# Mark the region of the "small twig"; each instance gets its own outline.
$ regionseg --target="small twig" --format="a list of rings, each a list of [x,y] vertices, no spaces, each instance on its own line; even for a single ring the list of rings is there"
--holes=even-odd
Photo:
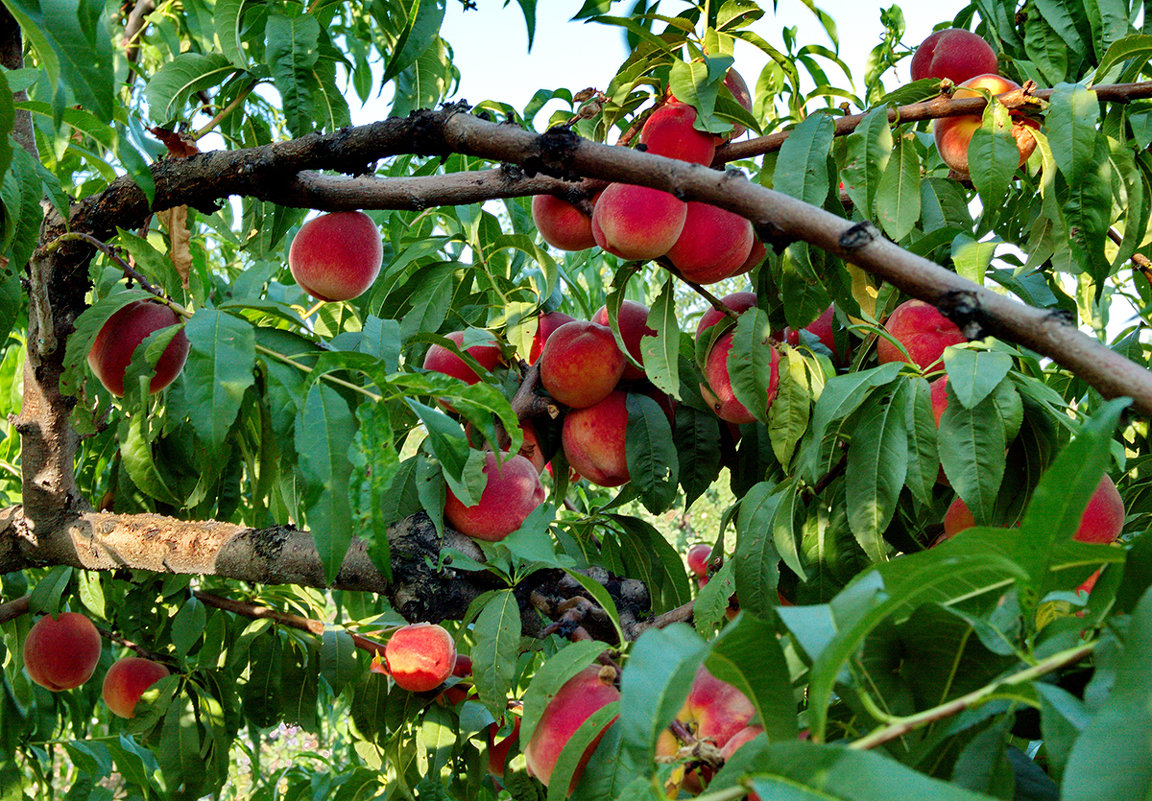
[[[738,315],[718,298],[700,284],[686,279],[667,257],[661,257],[656,260],[658,264],[668,271],[712,305],[714,309],[735,320]]]
[[[167,656],[152,651],[136,643],[126,639],[103,627],[97,626],[97,629],[101,636],[110,641],[130,649],[140,657],[158,662],[172,661]]]
[[[679,622],[686,622],[692,619],[694,605],[694,601],[690,601],[682,605],[659,615],[647,621],[640,621],[629,631],[629,638],[634,641],[645,631],[651,628],[660,629]]]
[[[43,247],[44,253],[52,253],[58,250],[65,242],[74,241],[81,241],[98,250],[111,260],[117,264],[129,279],[138,283],[147,291],[155,295],[166,302],[161,291],[153,286],[137,271],[119,255],[118,249],[86,233],[73,231],[61,235]]]
[[[830,468],[826,474],[810,487],[810,497],[819,496],[832,482],[846,471],[847,457],[847,444],[841,441],[840,446],[845,452],[837,463]]]
[[[1133,253],[1131,260],[1136,269],[1141,273],[1151,286],[1152,284],[1152,261],[1142,254],[1138,253]],[[1108,236],[1114,244],[1119,245],[1123,242],[1123,238],[1115,228],[1110,227],[1108,230]]]
[[[223,120],[237,108],[238,108],[258,84],[258,80],[252,79],[247,84],[228,105],[222,109],[207,123],[192,135],[192,140],[197,141],[209,133]]]
[[[520,420],[546,416],[554,420],[560,416],[560,409],[552,399],[537,392],[540,385],[540,375],[539,360],[525,370],[521,384],[510,403],[512,409],[516,416]]]
[[[123,44],[127,60],[133,63],[137,60],[140,46],[139,39],[147,25],[147,16],[155,10],[155,0],[139,0],[133,7],[126,20]]]

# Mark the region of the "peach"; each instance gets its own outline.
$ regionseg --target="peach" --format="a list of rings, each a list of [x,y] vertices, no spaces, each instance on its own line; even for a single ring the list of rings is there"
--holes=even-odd
[[[968,148],[973,135],[982,125],[982,116],[977,114],[940,118],[934,121],[933,130],[938,152],[947,165],[963,178],[969,175]],[[994,74],[984,74],[967,80],[954,91],[954,98],[976,97],[981,95],[976,89],[984,89],[996,96],[1020,88],[1018,84]],[[1020,156],[1018,167],[1022,166],[1036,148],[1036,141],[1031,132],[1039,127],[1037,122],[1025,117],[1015,115],[1010,132],[1016,143]]]
[[[597,244],[606,251],[624,259],[635,260],[653,259],[663,255],[675,244],[682,231],[687,211],[687,204],[669,193],[636,185],[612,183],[603,191],[594,209],[592,221],[593,233]]]
[[[765,246],[758,236],[754,235],[752,241],[752,245],[748,256],[744,263],[733,273],[733,276],[746,274],[759,266],[764,260],[767,254],[767,250]]]
[[[1109,543],[1115,541],[1122,532],[1125,516],[1125,508],[1124,503],[1112,479],[1107,474],[1103,475],[1082,516],[1081,521],[1073,539],[1088,543]]]
[[[737,424],[754,422],[756,419],[736,397],[731,384],[728,365],[728,357],[733,343],[733,331],[727,331],[715,342],[706,359],[704,372],[705,384],[700,384],[701,393],[712,409],[722,420]],[[764,345],[770,349],[771,376],[767,390],[767,404],[766,409],[771,407],[776,395],[779,378],[779,354],[775,348],[765,342]]]
[[[589,248],[596,244],[591,227],[591,217],[579,208],[565,200],[549,195],[537,195],[532,198],[531,211],[533,220],[544,241],[562,251],[577,251]]]
[[[730,68],[727,73],[723,82],[732,94],[734,99],[750,113],[753,113],[753,103],[750,90],[745,80],[735,69]],[[736,139],[748,130],[743,126],[735,123],[732,132],[721,139]]]
[[[424,692],[434,689],[444,682],[452,673],[456,663],[456,647],[451,635],[441,626],[425,622],[404,626],[392,634],[385,647],[384,657],[388,672],[399,687],[414,692]]]
[[[126,305],[110,316],[98,333],[87,356],[88,363],[94,374],[113,395],[121,398],[124,394],[124,377],[136,348],[153,332],[181,322],[180,316],[168,306],[140,299]],[[149,383],[149,391],[154,393],[168,386],[182,370],[191,346],[182,328],[174,335],[156,363],[154,374]]]
[[[934,307],[922,301],[913,299],[900,304],[891,314],[884,325],[890,335],[902,344],[908,353],[908,358],[893,344],[884,338],[878,339],[877,352],[880,363],[904,361],[917,365],[924,372],[932,372],[943,369],[941,358],[946,347],[967,341],[957,326]]]
[[[449,488],[447,492],[444,513],[446,521],[457,531],[471,537],[491,542],[500,541],[520,527],[528,516],[544,501],[546,494],[539,477],[539,471],[530,460],[518,454],[505,458],[502,463],[496,453],[490,451],[485,454],[484,473],[488,478],[478,503],[466,507]]]
[[[946,511],[943,519],[944,531],[941,539],[947,539],[976,525],[974,517],[964,501],[958,496],[950,505]]]
[[[732,757],[739,748],[756,737],[765,730],[759,726],[747,726],[735,733],[721,749],[721,756],[726,761]]]
[[[501,727],[497,722],[490,724],[487,735],[489,747],[488,754],[488,772],[494,777],[503,778],[505,772],[509,751],[518,744],[521,721],[521,717],[513,716],[513,729],[510,734],[496,742],[495,738]]]
[[[648,118],[642,128],[639,139],[649,153],[705,165],[710,165],[715,154],[716,139],[713,135],[693,128],[698,114],[696,109],[673,98],[653,112]]]
[[[689,570],[699,578],[706,579],[708,575],[708,565],[711,555],[711,546],[703,543],[699,543],[694,545],[688,550],[686,559]]]
[[[439,697],[450,706],[454,706],[466,700],[471,682],[461,681],[448,688]],[[451,675],[454,677],[465,678],[472,674],[473,664],[472,660],[469,656],[457,654]]]
[[[709,284],[734,275],[747,261],[755,238],[751,224],[746,218],[712,205],[696,201],[689,201],[681,234],[667,252],[668,258],[686,280],[701,284]]]
[[[606,667],[591,666],[579,672],[565,683],[547,705],[530,740],[524,750],[529,775],[536,777],[547,786],[560,754],[570,738],[591,715],[608,704],[620,700],[620,693],[614,684],[616,671]],[[574,789],[603,732],[616,721],[614,717],[584,752],[572,777],[568,794]]]
[[[756,306],[757,298],[754,292],[736,292],[728,295],[720,299],[721,304],[738,315],[743,312]],[[725,316],[723,312],[714,308],[709,308],[702,316],[698,324],[697,333],[697,339],[706,330],[710,328],[718,322]]]
[[[575,321],[572,316],[560,312],[540,313],[537,320],[537,328],[532,341],[527,361],[529,365],[535,364],[547,340],[556,329],[565,323]]]
[[[834,360],[838,358],[835,342],[833,326],[835,307],[830,305],[815,320],[802,330],[808,332],[817,338],[833,355]],[[800,332],[789,328],[785,332],[785,341],[789,344],[795,346],[800,344]]]
[[[290,246],[288,260],[291,273],[301,288],[321,301],[341,301],[353,299],[364,293],[374,282],[382,266],[383,251],[380,233],[372,219],[359,210],[324,214],[306,222],[297,233]]]
[[[441,345],[432,344],[425,355],[423,365],[425,369],[458,378],[471,385],[480,381],[480,376],[454,352]],[[502,355],[498,347],[491,344],[478,344],[464,350],[487,370],[493,370],[501,363]],[[460,349],[465,335],[465,331],[454,331],[444,335]]]
[[[939,427],[943,414],[948,405],[947,391],[948,379],[948,375],[943,375],[929,383],[930,391],[930,399],[932,410],[937,427]]]
[[[542,448],[536,428],[530,420],[526,419],[520,421],[522,432],[522,445],[518,454],[525,457],[536,467],[538,474],[543,472],[547,464],[546,458]]]
[[[66,612],[55,618],[50,615],[42,616],[29,630],[23,646],[23,660],[29,676],[33,682],[54,692],[76,688],[89,680],[100,658],[102,646],[101,636],[89,618],[80,613]]]
[[[645,336],[656,336],[656,331],[647,325],[649,310],[644,304],[624,299],[618,315],[620,333],[630,355],[642,364],[641,339]],[[622,376],[622,380],[638,380],[645,377],[645,373],[627,361]],[[603,306],[593,315],[592,322],[610,328],[607,306]]]
[[[991,46],[981,36],[966,30],[953,28],[937,31],[928,36],[916,50],[910,64],[911,79],[915,81],[930,78],[947,79],[958,85],[975,76],[987,73],[996,73],[998,69],[997,57]]]
[[[562,441],[565,454],[572,468],[593,483],[605,487],[621,486],[630,479],[626,456],[625,442],[627,423],[626,392],[614,391],[606,398],[593,406],[571,412],[565,418],[562,431]]]
[[[626,359],[618,347],[610,329],[589,321],[573,321],[562,325],[553,332],[542,349],[539,362],[541,385],[558,402],[576,409],[592,406],[607,397],[613,390],[624,372]]]
[[[136,657],[124,657],[115,662],[108,670],[103,681],[102,692],[105,703],[114,714],[123,718],[133,718],[135,707],[141,696],[147,689],[161,679],[169,675],[169,671],[164,665],[152,660]]]

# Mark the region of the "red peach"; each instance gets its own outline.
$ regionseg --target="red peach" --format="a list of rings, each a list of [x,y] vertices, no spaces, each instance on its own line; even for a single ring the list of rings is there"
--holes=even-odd
[[[121,398],[124,394],[124,377],[136,348],[153,332],[181,322],[180,316],[170,308],[161,304],[139,299],[122,307],[109,318],[98,333],[87,356],[88,363],[94,374],[113,395]],[[190,344],[182,328],[174,335],[156,363],[154,374],[149,383],[149,392],[157,392],[170,384],[182,370],[189,352]]]
[[[969,175],[968,148],[974,132],[982,126],[982,116],[977,114],[941,118],[934,121],[933,130],[938,152],[947,165],[963,178]],[[953,98],[977,97],[981,94],[975,89],[984,89],[996,96],[1020,88],[1018,84],[994,74],[978,75],[964,82],[954,92]],[[1037,121],[1017,115],[1012,123],[1010,132],[1016,143],[1020,156],[1018,167],[1024,164],[1035,149],[1036,141],[1031,132],[1039,127]]]
[[[466,681],[461,681],[448,688],[441,694],[440,699],[450,706],[455,706],[467,699],[471,683]],[[469,656],[457,654],[452,672],[452,677],[466,678],[472,674],[473,664],[472,660]]]
[[[731,737],[721,750],[721,756],[726,761],[732,757],[739,748],[759,735],[765,730],[760,726],[747,726],[741,729]]]
[[[737,292],[726,296],[720,299],[721,303],[737,315],[756,306],[757,298],[754,292]],[[698,324],[697,339],[706,330],[714,325],[724,317],[724,313],[714,308],[709,308],[702,316]]]
[[[807,331],[818,339],[832,354],[834,359],[838,358],[835,341],[833,325],[835,306],[828,306],[815,320],[802,330]],[[785,341],[789,344],[795,346],[800,344],[800,332],[787,327],[785,334]]]
[[[686,280],[702,284],[709,284],[734,275],[748,259],[754,239],[751,223],[745,218],[715,206],[697,201],[689,201],[681,234],[667,252],[668,258]]]
[[[1078,595],[1082,593],[1089,596],[1100,576],[1101,570],[1097,569],[1080,585],[1079,585],[1075,591]]]
[[[555,248],[566,251],[577,251],[589,248],[596,244],[591,230],[591,217],[579,208],[565,200],[549,195],[535,195],[532,200],[531,209],[533,220],[543,239]]]
[[[626,456],[625,440],[627,424],[626,392],[614,391],[605,399],[590,407],[570,412],[564,420],[562,434],[563,449],[570,465],[582,476],[597,485],[607,487],[619,486],[627,482],[630,477]]]
[[[512,716],[513,722],[513,729],[511,733],[497,742],[495,738],[501,727],[497,722],[490,724],[487,735],[489,747],[488,756],[488,772],[499,779],[504,777],[509,751],[518,743],[521,722],[521,718],[517,716]]]
[[[583,408],[596,404],[612,392],[624,371],[626,359],[618,347],[610,329],[589,321],[573,321],[562,325],[549,337],[542,350],[539,362],[541,385],[557,401],[572,408]]]
[[[933,372],[943,368],[941,357],[946,347],[967,341],[957,325],[928,303],[913,299],[901,304],[892,312],[884,326],[890,335],[902,344],[908,353],[908,358],[893,344],[885,338],[878,339],[877,352],[880,363],[905,361],[916,365],[926,372]]]
[[[615,671],[606,667],[589,666],[567,681],[547,705],[530,740],[524,750],[528,773],[548,785],[557,761],[564,747],[572,736],[591,715],[608,704],[620,700],[620,694],[614,685]],[[574,789],[603,732],[603,730],[584,752],[572,777],[568,794]],[[605,727],[604,731],[615,722],[615,718]]]
[[[948,405],[947,387],[948,383],[948,377],[946,374],[930,382],[930,399],[932,410],[937,427],[939,428],[942,416]]]
[[[89,618],[80,613],[66,612],[54,618],[50,615],[42,616],[29,630],[23,646],[23,660],[29,676],[33,682],[54,692],[76,688],[88,681],[95,669],[101,654],[102,644],[100,634]]]
[[[169,675],[168,669],[160,663],[147,659],[135,657],[125,657],[120,659],[111,666],[105,675],[102,688],[102,694],[105,702],[112,712],[121,718],[134,718],[135,706],[144,692],[159,680]]]
[[[699,578],[706,579],[708,575],[708,563],[711,556],[711,546],[703,543],[698,543],[690,548],[687,553],[687,563],[689,570]]]
[[[533,423],[525,418],[521,422],[522,436],[522,445],[518,454],[530,460],[536,468],[538,473],[542,473],[547,464],[537,431]]]
[[[998,66],[996,54],[986,40],[976,34],[966,30],[953,28],[934,32],[926,38],[913,55],[910,66],[911,77],[913,81],[931,78],[947,79],[958,85],[977,75],[997,72]]]
[[[645,336],[656,336],[656,331],[647,325],[649,308],[643,304],[624,299],[618,315],[620,333],[630,355],[642,364],[641,339]],[[621,380],[638,380],[645,377],[645,373],[630,363],[626,363]],[[610,329],[607,306],[602,306],[591,319],[595,323]]]
[[[366,291],[373,283],[381,268],[383,253],[381,237],[376,225],[367,215],[358,210],[325,214],[306,222],[297,233],[290,246],[288,260],[291,273],[302,289],[322,301],[340,301],[353,299]]]
[[[546,494],[539,477],[539,471],[530,460],[519,454],[507,457],[502,463],[494,452],[485,453],[484,473],[488,478],[478,503],[467,507],[448,489],[444,512],[445,518],[455,530],[472,537],[491,542],[500,541],[519,528],[531,513],[544,501]]]
[[[706,384],[701,384],[701,393],[712,409],[722,420],[737,424],[754,422],[756,419],[736,397],[731,382],[728,365],[728,357],[733,343],[733,331],[727,331],[714,344],[706,359],[704,373]],[[771,375],[767,392],[767,404],[766,409],[771,407],[777,392],[779,377],[779,354],[773,346],[764,343],[770,350]]]
[[[532,341],[528,358],[529,365],[535,364],[547,340],[556,329],[565,323],[574,321],[573,316],[558,312],[542,313],[538,316],[537,328]]]
[[[768,250],[758,236],[754,235],[752,239],[752,245],[748,256],[744,263],[735,271],[731,277],[748,273],[760,265],[764,260]]]
[[[452,673],[456,663],[456,647],[451,635],[441,626],[429,623],[417,623],[402,627],[392,634],[385,647],[384,656],[388,672],[399,687],[412,692],[424,692],[434,689],[444,682]]]
[[[750,90],[745,80],[735,69],[731,68],[727,72],[723,82],[732,94],[734,99],[750,113],[753,113],[753,103]],[[733,130],[725,139],[735,139],[742,135],[747,130],[744,125],[734,124]]]
[[[691,106],[672,99],[652,113],[646,121],[641,131],[640,142],[649,153],[705,165],[711,164],[715,153],[716,139],[713,135],[694,129],[697,111]]]
[[[425,356],[423,365],[425,369],[458,378],[471,385],[480,381],[480,376],[455,353],[441,345],[433,344],[429,348]],[[500,349],[492,344],[478,344],[464,350],[486,369],[493,371],[503,358]],[[444,335],[459,348],[462,344],[465,335],[465,331],[455,331]]]
[[[604,190],[595,206],[592,220],[593,234],[598,245],[606,251],[624,259],[635,260],[653,259],[663,255],[675,244],[682,231],[687,211],[687,204],[668,193],[636,185],[613,183]]]
[[[1122,532],[1125,516],[1125,508],[1124,503],[1112,479],[1106,473],[1101,479],[1086,507],[1074,538],[1080,542],[1093,543],[1110,543],[1117,539]]]
[[[976,525],[974,517],[964,501],[958,496],[950,505],[946,511],[943,519],[944,531],[941,539],[947,539]]]

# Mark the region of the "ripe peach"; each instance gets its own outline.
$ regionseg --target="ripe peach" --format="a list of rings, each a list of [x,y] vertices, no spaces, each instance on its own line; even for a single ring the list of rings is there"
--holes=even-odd
[[[519,454],[529,460],[536,467],[538,474],[543,472],[547,464],[545,455],[541,446],[536,428],[529,419],[520,420],[523,438]]]
[[[835,306],[830,306],[803,330],[808,332],[817,338],[833,355],[834,360],[838,358],[835,342],[833,327]],[[785,341],[789,344],[795,346],[800,344],[800,332],[787,327],[785,334]]]
[[[540,313],[537,322],[537,328],[532,341],[527,362],[531,365],[536,363],[547,340],[556,329],[565,323],[574,321],[576,319],[561,312]]]
[[[452,673],[456,663],[456,647],[451,635],[441,626],[429,623],[417,623],[402,627],[392,634],[385,647],[384,657],[388,671],[398,686],[412,692],[424,692],[434,689],[444,682]]]
[[[543,239],[549,244],[558,249],[568,251],[577,251],[592,247],[596,244],[591,227],[591,217],[579,208],[565,200],[549,195],[535,195],[532,200],[531,209],[533,220]]]
[[[746,218],[707,203],[689,201],[681,234],[667,252],[668,258],[686,280],[702,284],[710,284],[733,275],[743,266],[751,251],[754,236],[751,224]]]
[[[726,296],[720,299],[721,303],[737,315],[756,306],[757,299],[754,292],[737,292]],[[697,339],[706,330],[721,320],[725,315],[720,311],[714,308],[709,308],[702,316],[698,324]]]
[[[913,299],[899,305],[892,313],[885,324],[886,329],[908,352],[909,359],[894,345],[883,337],[877,341],[877,353],[880,363],[908,361],[926,372],[933,372],[943,368],[941,357],[947,346],[967,341],[957,326],[934,307],[922,301]]]
[[[571,412],[566,417],[563,424],[562,441],[565,454],[570,464],[579,474],[595,484],[606,487],[620,486],[628,481],[630,477],[626,456],[625,441],[627,422],[626,393],[614,390],[607,398],[592,406]]]
[[[712,135],[694,128],[697,113],[696,109],[673,98],[653,112],[646,121],[641,131],[640,141],[649,153],[705,165],[710,165],[715,154],[716,138]]]
[[[120,397],[124,395],[124,376],[136,348],[153,332],[181,322],[180,315],[163,304],[140,300],[128,304],[113,314],[105,323],[97,335],[87,356],[88,363],[94,374],[113,395]],[[172,338],[157,362],[149,386],[150,392],[157,392],[170,384],[182,370],[191,346],[182,328]]]
[[[620,333],[630,355],[642,364],[641,339],[645,336],[655,336],[657,332],[646,324],[649,312],[648,307],[641,303],[625,300],[622,304],[618,317]],[[638,380],[645,377],[644,371],[626,362],[621,380]],[[592,322],[610,328],[609,314],[606,306],[602,306],[593,316]]]
[[[729,68],[723,83],[732,94],[734,99],[750,113],[753,113],[753,103],[749,87],[741,75],[735,69]],[[742,135],[747,129],[743,126],[735,123],[733,130],[725,139],[735,139]]]
[[[478,503],[467,507],[448,489],[444,512],[446,521],[456,530],[471,537],[491,542],[500,541],[520,527],[528,516],[544,501],[546,494],[539,477],[539,471],[530,460],[519,454],[507,457],[502,463],[494,452],[485,453],[484,473],[488,478]]]
[[[732,387],[728,367],[728,357],[733,341],[733,331],[727,331],[715,342],[706,359],[704,372],[705,384],[700,384],[701,393],[712,409],[723,420],[737,424],[754,422],[756,419],[736,397]],[[776,396],[779,378],[779,354],[773,346],[765,342],[764,346],[770,349],[771,376],[767,390],[767,404],[766,409],[770,407]]]
[[[376,225],[367,215],[358,210],[324,214],[306,222],[297,233],[290,246],[288,261],[291,273],[302,289],[321,301],[343,301],[358,297],[372,285],[381,268],[383,253],[381,237]]]
[[[142,694],[157,681],[169,675],[169,671],[163,664],[147,659],[135,657],[125,657],[120,659],[111,666],[105,675],[102,688],[102,694],[105,702],[112,712],[121,718],[133,718],[135,707]]]
[[[1117,539],[1122,532],[1125,516],[1125,505],[1112,479],[1107,474],[1103,475],[1082,516],[1081,521],[1073,539],[1088,543],[1110,543]]]
[[[687,204],[666,192],[630,184],[612,183],[604,190],[595,206],[592,221],[593,234],[598,245],[610,253],[629,260],[644,260],[656,258],[667,253],[681,234],[687,212]]]
[[[941,157],[950,168],[963,177],[967,177],[969,173],[968,148],[974,132],[982,126],[982,115],[964,115],[936,119],[932,125],[938,151]],[[984,89],[996,96],[1020,88],[1018,84],[994,74],[984,74],[967,80],[954,91],[954,98],[976,97],[981,95],[976,89]],[[1028,118],[1017,116],[1013,121],[1010,132],[1015,140],[1020,156],[1018,167],[1022,166],[1036,148],[1036,141],[1031,132],[1039,127],[1037,122]]]
[[[698,577],[706,579],[708,575],[708,563],[711,556],[711,546],[703,543],[698,543],[690,548],[687,553],[687,563],[689,570]]]
[[[43,616],[33,625],[26,636],[23,648],[24,663],[30,678],[37,684],[55,692],[79,687],[91,677],[99,660],[102,647],[100,634],[89,618],[80,613],[66,612],[54,618],[50,615]]]
[[[487,732],[489,748],[488,753],[488,772],[499,779],[504,777],[509,752],[518,743],[521,721],[520,716],[512,716],[513,722],[513,729],[511,733],[497,742],[495,738],[501,727],[498,723],[491,723]]]
[[[752,239],[752,245],[748,256],[744,263],[733,273],[733,276],[746,274],[759,266],[764,260],[767,254],[767,250],[765,246],[758,236],[754,235]]]
[[[948,405],[947,393],[948,377],[946,374],[934,380],[929,384],[930,392],[930,399],[932,410],[937,427],[939,427],[942,416]]]
[[[732,757],[739,748],[765,731],[761,726],[747,726],[735,733],[721,749],[721,756],[726,761]]]
[[[573,408],[585,408],[601,401],[614,389],[624,371],[626,359],[618,347],[610,329],[589,321],[574,321],[561,325],[548,339],[540,355],[540,380],[545,390],[558,402]]]
[[[961,498],[957,497],[950,505],[946,511],[943,519],[944,531],[941,539],[947,539],[975,525],[975,520],[969,508]]]
[[[975,76],[987,73],[996,73],[998,69],[997,57],[991,46],[980,36],[964,29],[945,29],[933,33],[926,38],[913,55],[910,66],[911,77],[913,81],[931,78],[948,79],[958,85]]]
[[[607,667],[590,666],[569,679],[547,705],[530,740],[524,750],[528,773],[548,785],[560,754],[570,738],[589,717],[607,704],[620,699],[620,694],[614,684],[615,671]],[[574,789],[603,732],[585,750],[573,775],[567,794]],[[604,730],[615,722],[615,717]]]
[[[480,376],[457,355],[447,348],[433,343],[426,352],[423,365],[424,369],[459,378],[469,384],[474,384],[480,381]],[[477,344],[464,351],[477,360],[479,364],[489,370],[493,370],[501,362],[502,356],[500,349],[493,344]],[[455,331],[444,335],[459,348],[462,344],[465,335],[465,331]]]
[[[470,682],[461,681],[446,689],[439,697],[450,706],[454,706],[466,700],[469,690],[472,686]],[[472,674],[473,664],[472,660],[469,656],[457,654],[451,675],[454,677],[465,678]]]

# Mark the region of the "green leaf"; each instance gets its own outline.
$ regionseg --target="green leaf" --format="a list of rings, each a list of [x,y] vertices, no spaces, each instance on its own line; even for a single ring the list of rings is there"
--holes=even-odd
[[[975,131],[969,143],[968,154],[969,175],[986,210],[997,210],[1004,204],[1013,176],[1018,168],[1020,153],[1014,139],[1008,131],[1009,120],[1006,112],[997,104],[990,104],[985,111],[985,121],[992,119],[990,113],[1002,112],[1003,128],[996,127],[997,123],[987,123]]]
[[[996,351],[979,351],[966,348],[950,348],[945,352],[944,363],[948,378],[949,386],[956,397],[964,407],[971,408],[980,403],[999,386],[1013,366],[1012,357],[1007,353]]]
[[[767,482],[761,482],[750,489],[741,501],[737,523],[737,543],[734,557],[736,586],[742,609],[766,619],[770,617],[777,602],[776,592],[779,556],[776,551],[772,534],[772,524],[785,495]]]
[[[207,612],[203,603],[197,598],[190,596],[173,619],[172,628],[172,642],[178,653],[183,657],[187,655],[204,632],[207,622]]]
[[[436,39],[445,15],[445,5],[437,0],[406,0],[407,16],[405,23],[386,62],[386,67],[379,82],[381,86],[392,80],[404,70],[412,66]]]
[[[1097,154],[1099,107],[1095,92],[1082,86],[1062,83],[1055,87],[1045,119],[1045,130],[1052,153],[1060,170],[1069,184],[1073,186],[1082,180],[1087,172],[1095,167],[1093,160]]]
[[[812,395],[809,389],[808,373],[803,356],[793,349],[785,349],[778,366],[779,381],[776,396],[768,412],[769,435],[773,450],[781,465],[787,466],[790,462],[796,446],[808,427]]]
[[[296,418],[295,448],[299,458],[298,466],[307,488],[307,521],[329,582],[334,580],[342,564],[352,537],[352,516],[349,480],[352,468],[348,455],[356,430],[355,420],[344,398],[331,387],[319,382],[312,386]]]
[[[993,396],[970,408],[964,407],[955,397],[953,388],[948,386],[948,404],[941,417],[938,435],[939,455],[945,474],[956,491],[968,506],[978,525],[990,522],[1005,468],[1006,422]]]
[[[700,411],[684,404],[678,404],[675,413],[675,443],[679,468],[679,480],[685,496],[685,509],[689,508],[709,488],[719,475],[721,466],[720,459],[720,436],[719,423],[714,415]]]
[[[129,418],[123,419],[119,428],[120,453],[123,465],[133,484],[148,496],[163,503],[178,507],[183,503],[168,486],[153,457],[152,444],[143,428],[145,421],[145,414],[136,414]]]
[[[908,376],[909,387],[905,413],[905,425],[907,433],[908,461],[906,483],[915,498],[926,506],[931,504],[940,466],[937,438],[938,431],[932,408],[930,387],[928,381],[920,376]]]
[[[37,582],[30,596],[29,603],[29,608],[32,613],[44,613],[56,616],[60,613],[62,594],[69,586],[73,571],[72,567],[56,566]]]
[[[210,309],[201,309],[186,323],[185,332],[190,344],[190,351],[183,373],[190,417],[197,434],[211,449],[216,450],[222,445],[238,413],[244,393],[254,383],[255,339],[252,325],[243,319]]]
[[[706,662],[707,668],[716,678],[734,685],[752,701],[758,718],[770,739],[794,739],[797,733],[796,709],[789,669],[781,643],[772,625],[747,614],[741,614],[731,626],[726,627],[713,643]]]
[[[332,688],[334,694],[339,695],[345,686],[356,680],[360,672],[359,665],[356,656],[356,649],[352,636],[344,629],[326,628],[321,636],[320,660],[319,665],[320,673]]]
[[[627,463],[631,482],[638,492],[639,499],[650,512],[657,514],[667,509],[675,499],[678,479],[678,465],[676,448],[667,417],[657,402],[648,396],[636,393],[628,393],[626,399],[628,416],[625,441]]]
[[[779,355],[775,348],[768,345],[772,327],[767,315],[762,309],[752,308],[740,315],[733,329],[733,337],[726,364],[733,392],[737,400],[761,422],[767,422],[768,390],[774,373],[778,375]]]
[[[265,56],[277,89],[281,96],[281,104],[289,129],[294,136],[301,136],[313,130],[316,113],[312,99],[313,72],[319,57],[320,24],[315,17],[307,15],[291,17],[278,13],[268,14],[265,32]]]
[[[954,238],[952,244],[952,259],[958,274],[972,281],[983,285],[985,277],[999,242],[998,240],[990,241],[977,241],[967,234],[961,233]]]
[[[885,233],[895,241],[901,240],[912,230],[921,214],[920,161],[914,143],[902,137],[896,141],[896,148],[880,178],[875,197],[877,218]]]
[[[1110,45],[1101,59],[1091,83],[1099,83],[1104,76],[1115,66],[1130,59],[1135,63],[1146,63],[1152,56],[1152,36],[1144,34],[1134,34],[1126,36],[1115,41]]]
[[[781,147],[773,180],[774,189],[813,205],[822,206],[831,186],[831,182],[828,170],[828,159],[835,132],[835,126],[830,116],[819,112],[811,115],[793,129]]]
[[[1089,722],[1073,747],[1064,774],[1061,797],[1065,801],[1125,801],[1148,798],[1152,790],[1152,711],[1147,700],[1152,694],[1152,680],[1147,667],[1152,663],[1152,590],[1146,591],[1134,610],[1129,621],[1122,654],[1116,666],[1116,676],[1106,700]]]
[[[882,535],[891,521],[906,475],[908,455],[908,442],[906,422],[907,384],[899,383],[891,394],[874,394],[862,408],[848,452],[846,478],[848,521],[854,536],[872,561],[879,562],[886,558],[887,549]]]
[[[886,105],[880,105],[870,111],[846,140],[846,162],[839,174],[846,191],[856,207],[866,216],[870,215],[881,178],[890,160],[893,149],[891,129],[888,119],[888,109]]]
[[[473,676],[481,701],[498,720],[503,715],[516,674],[517,662],[521,632],[521,623],[519,607],[515,596],[510,589],[498,593],[488,600],[473,626],[475,644],[471,651],[473,662]]]
[[[181,115],[187,102],[193,94],[222,84],[236,68],[229,58],[220,54],[180,53],[154,73],[148,83],[145,94],[150,116],[158,122],[165,122]]]
[[[886,385],[897,379],[903,365],[897,363],[888,363],[872,369],[835,376],[827,381],[813,411],[812,433],[818,443],[823,440],[831,424],[852,414],[871,394],[875,389]]]
[[[654,336],[645,334],[641,339],[640,346],[645,375],[653,385],[680,401],[679,354],[681,333],[676,320],[675,280],[670,274],[660,294],[649,311],[647,325],[657,332]]]
[[[247,0],[217,0],[213,10],[216,36],[224,55],[230,63],[239,68],[247,68],[249,61],[244,51],[243,36],[243,11]]]

